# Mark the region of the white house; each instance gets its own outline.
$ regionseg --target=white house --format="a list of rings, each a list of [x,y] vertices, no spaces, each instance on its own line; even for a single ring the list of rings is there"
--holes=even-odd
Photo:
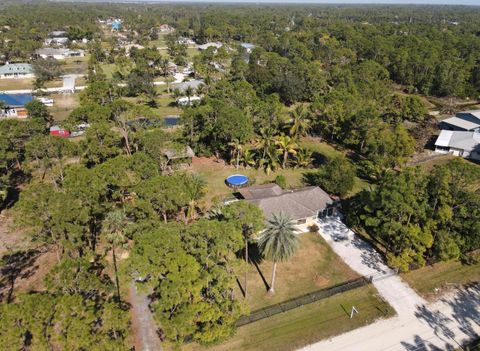
[[[54,38],[46,38],[44,42],[45,45],[47,46],[52,45],[63,46],[67,44],[68,44],[69,40],[67,37],[56,37]]]
[[[49,58],[53,58],[59,60],[63,60],[70,57],[84,57],[85,55],[85,51],[80,49],[77,50],[60,48],[40,48],[42,49],[37,49],[35,52],[36,55],[41,57],[45,59]]]
[[[190,97],[182,97],[177,100],[177,104],[181,106],[189,106],[201,101],[201,97],[197,96],[192,96]]]
[[[435,143],[437,153],[441,153],[445,154],[450,153],[456,156],[460,156],[464,158],[468,158],[476,160],[480,160],[480,132],[466,131],[462,131],[442,130]]]
[[[30,78],[34,78],[35,76],[33,68],[30,64],[23,63],[11,64],[8,63],[0,67],[0,79],[13,79]]]
[[[211,47],[218,49],[224,45],[220,42],[208,42],[208,43],[201,45],[198,46],[198,49],[201,50],[206,50]]]

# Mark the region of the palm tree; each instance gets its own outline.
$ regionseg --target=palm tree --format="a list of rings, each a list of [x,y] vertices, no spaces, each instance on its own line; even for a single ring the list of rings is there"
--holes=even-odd
[[[304,168],[308,167],[312,162],[313,160],[312,152],[307,148],[300,148],[295,156],[296,166]]]
[[[282,155],[282,168],[285,168],[288,160],[288,155],[291,154],[295,155],[297,151],[296,150],[298,147],[297,143],[289,136],[283,135],[277,137],[275,143],[278,147],[278,152]]]
[[[294,110],[289,113],[290,117],[289,124],[289,135],[295,139],[298,139],[298,137],[303,136],[310,130],[310,126],[311,120],[308,112],[303,105],[298,105]]]
[[[246,169],[247,168],[251,166],[255,166],[256,161],[255,160],[255,155],[253,151],[249,149],[247,149],[243,152],[242,161],[242,162]]]
[[[240,160],[241,156],[243,152],[243,146],[238,139],[234,139],[232,142],[228,143],[231,149],[230,151],[231,155],[231,160],[235,159],[236,170],[237,169],[239,168]]]
[[[264,156],[259,158],[258,162],[258,166],[259,168],[263,168],[267,175],[272,171],[276,170],[278,166],[278,162],[277,151],[275,147],[275,145],[271,145],[267,148],[269,149],[264,150]]]
[[[114,267],[116,285],[118,302],[120,303],[120,289],[119,284],[117,263],[116,250],[117,248],[125,245],[127,241],[125,235],[125,227],[128,221],[128,218],[123,210],[115,210],[107,214],[103,224],[103,229],[106,234],[106,239],[112,252]]]
[[[275,144],[275,139],[273,131],[273,129],[269,128],[261,128],[259,132],[259,137],[256,143],[256,147],[260,150],[261,150],[261,158],[265,158],[267,150],[271,147],[270,146]]]
[[[296,234],[292,220],[288,215],[281,213],[277,214],[274,214],[272,218],[268,220],[266,228],[258,240],[258,244],[263,256],[267,259],[273,261],[273,266],[271,282],[269,292],[273,294],[275,291],[275,279],[277,262],[285,262],[293,256],[297,250],[299,245],[299,240]]]
[[[206,191],[206,184],[205,180],[198,175],[194,174],[186,178],[185,185],[185,190],[188,197],[189,203],[187,213],[186,220],[193,220],[196,218],[197,214],[198,201],[205,195]]]
[[[185,95],[188,99],[188,106],[192,105],[191,104],[191,98],[194,94],[194,89],[190,86],[189,86],[185,89],[184,93]]]

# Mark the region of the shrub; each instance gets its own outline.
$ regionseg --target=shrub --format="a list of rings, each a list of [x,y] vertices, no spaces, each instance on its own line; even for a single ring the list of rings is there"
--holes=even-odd
[[[286,179],[284,175],[277,175],[275,179],[275,183],[283,189],[287,188],[286,187]]]

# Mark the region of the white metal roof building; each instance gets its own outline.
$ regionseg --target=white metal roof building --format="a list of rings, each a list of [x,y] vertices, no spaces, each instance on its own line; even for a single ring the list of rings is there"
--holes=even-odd
[[[440,122],[441,129],[453,130],[460,131],[480,131],[480,110],[474,110],[470,111],[458,112],[455,116],[446,119]]]
[[[436,148],[435,151],[439,153],[451,153],[456,156],[460,156],[466,158],[470,158],[476,160],[480,160],[480,132],[460,131],[442,130],[435,143]]]

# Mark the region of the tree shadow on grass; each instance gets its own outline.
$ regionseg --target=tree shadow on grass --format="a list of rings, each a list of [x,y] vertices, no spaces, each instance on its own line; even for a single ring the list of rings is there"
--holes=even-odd
[[[26,279],[34,275],[39,266],[35,264],[36,259],[40,256],[41,252],[38,250],[28,250],[26,251],[19,251],[11,254],[7,254],[2,257],[0,269],[0,302],[6,297],[7,303],[10,303],[13,299],[13,294],[17,278]]]
[[[250,244],[249,247],[249,262],[253,264],[256,268],[265,286],[267,292],[270,288],[270,287],[264,275],[259,266],[264,260],[261,254],[257,244]]]

